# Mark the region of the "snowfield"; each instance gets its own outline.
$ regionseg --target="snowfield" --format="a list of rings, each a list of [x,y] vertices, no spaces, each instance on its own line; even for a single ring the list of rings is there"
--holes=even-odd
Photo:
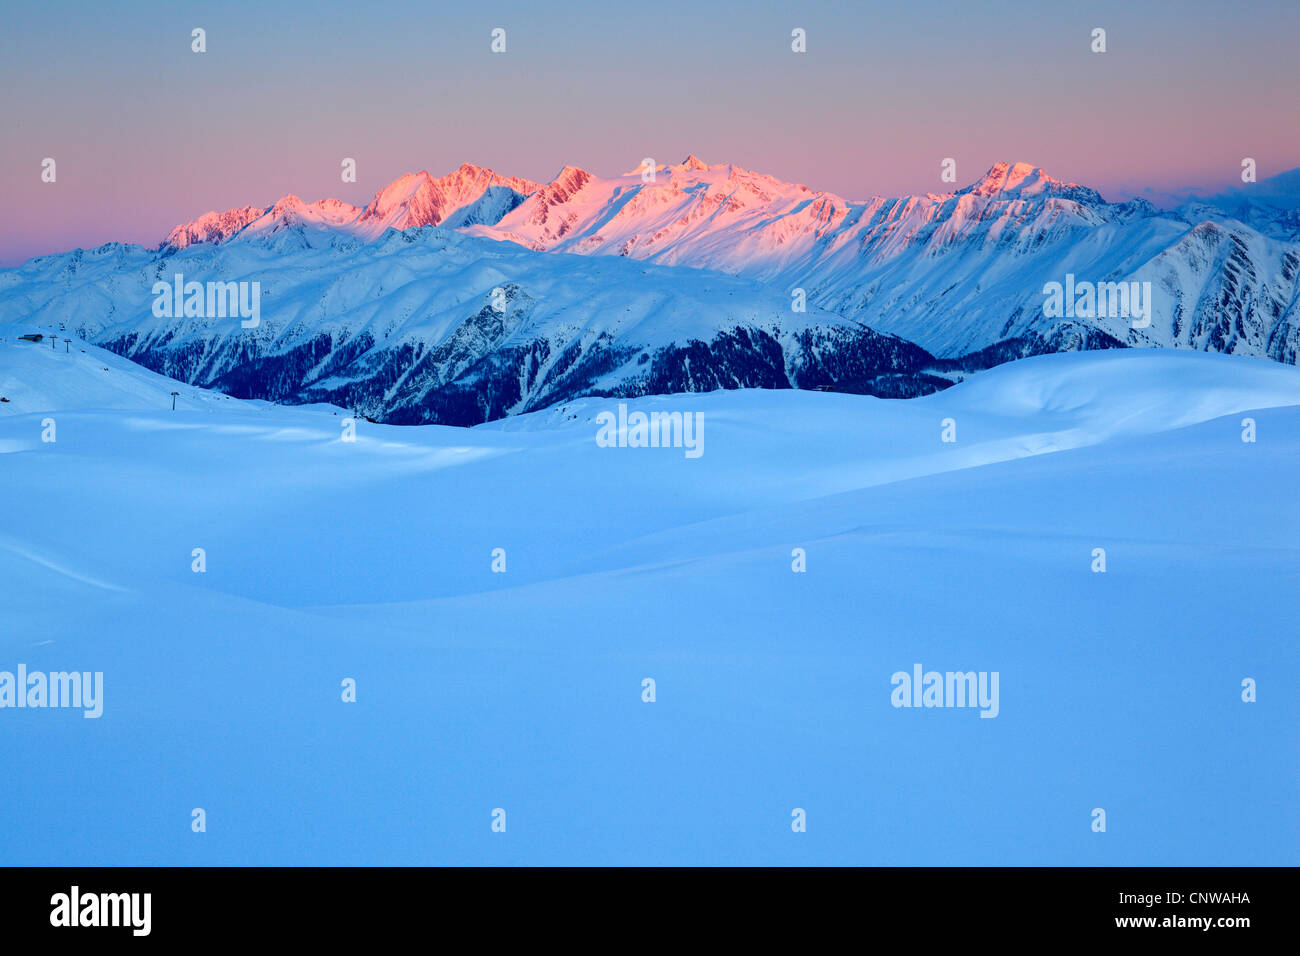
[[[747,390],[575,402],[471,428],[358,424],[347,442],[343,409],[244,402],[174,382],[86,343],[17,343],[12,325],[0,330],[0,566],[0,670],[103,672],[102,717],[71,708],[1,708],[0,864],[932,864],[1235,865],[1300,863],[1296,598],[1300,575],[1300,369],[1271,361],[1166,349],[1057,354],[1005,364],[934,395],[903,401],[833,393]],[[598,447],[596,416],[622,401],[630,411],[700,413],[704,449]],[[893,707],[891,676],[924,670],[998,672],[997,718],[970,707]],[[206,833],[191,830],[193,809],[206,811]],[[1094,808],[1106,810],[1106,833],[1092,831]],[[792,832],[794,809],[806,811],[807,832]],[[495,809],[505,809],[507,832],[492,832]],[[1242,701],[1244,679],[1254,680],[1259,700]],[[346,678],[356,680],[356,702],[341,700]]]

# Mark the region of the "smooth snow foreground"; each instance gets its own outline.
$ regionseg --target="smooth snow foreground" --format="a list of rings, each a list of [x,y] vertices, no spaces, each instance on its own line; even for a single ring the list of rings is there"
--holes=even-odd
[[[96,349],[32,347],[6,339],[0,353],[0,569],[0,673],[103,673],[98,719],[73,706],[0,708],[0,864],[743,863],[1295,864],[1300,861],[1296,620],[1300,370],[1263,361],[1171,351],[1054,355],[1001,366],[942,393],[908,402],[805,392],[723,392],[630,400],[629,411],[700,413],[704,454],[688,459],[681,448],[599,447],[596,416],[617,406],[593,399],[472,429],[357,425],[354,442],[343,441],[345,411],[241,402],[162,379]],[[895,675],[917,668],[998,679],[996,717],[974,706],[894,707]]]

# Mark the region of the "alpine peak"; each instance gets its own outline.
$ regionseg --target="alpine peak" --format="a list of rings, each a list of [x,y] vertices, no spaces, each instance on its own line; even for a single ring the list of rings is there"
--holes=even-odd
[[[958,195],[972,195],[1006,200],[1048,197],[1063,197],[1086,203],[1099,203],[1103,201],[1100,195],[1090,188],[1055,179],[1038,167],[1028,163],[999,161],[993,164],[985,174],[976,183],[957,191]]]

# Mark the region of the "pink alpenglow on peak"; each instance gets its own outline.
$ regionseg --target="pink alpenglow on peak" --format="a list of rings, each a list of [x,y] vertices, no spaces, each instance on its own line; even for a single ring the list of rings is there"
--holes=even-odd
[[[220,243],[249,224],[267,211],[266,207],[247,206],[228,210],[224,212],[210,211],[190,222],[175,226],[163,241],[162,246],[181,249],[193,244],[206,242]]]
[[[1102,197],[1091,188],[1057,180],[1029,163],[997,162],[975,183],[948,193],[854,201],[730,164],[709,164],[692,153],[677,165],[656,165],[654,178],[645,176],[645,164],[620,176],[602,177],[575,166],[565,166],[546,184],[505,176],[467,162],[441,178],[424,171],[403,175],[377,192],[363,210],[332,198],[309,204],[291,195],[264,209],[249,207],[206,215],[174,229],[163,245],[179,249],[194,243],[272,236],[282,249],[331,242],[339,233],[372,242],[387,230],[440,226],[543,250],[614,255],[749,274],[765,279],[830,258],[845,276],[905,253],[923,236],[933,256],[1000,223],[995,234],[1024,236],[1026,243],[1042,229],[1097,225],[1108,217]]]
[[[1101,196],[1094,190],[1071,182],[1064,182],[1051,177],[1040,168],[1027,163],[1018,162],[1014,163],[1001,161],[994,164],[980,180],[968,187],[957,191],[958,195],[973,195],[1007,200],[1052,197],[1068,198],[1086,202],[1102,202]]]
[[[684,171],[706,171],[710,168],[708,164],[693,154],[690,154],[681,162],[673,166],[663,163],[656,164],[654,168],[656,172],[670,172],[675,170]],[[626,176],[642,176],[647,170],[647,164],[643,161],[639,166],[623,175]]]
[[[364,239],[376,238],[389,228],[404,229],[432,225],[461,226],[494,221],[542,186],[529,180],[501,176],[490,170],[467,163],[445,176],[436,179],[426,171],[403,175],[379,191],[363,210],[332,197],[309,204],[290,193],[270,206],[237,208],[222,212],[209,212],[193,221],[176,226],[159,247],[179,249],[201,242],[219,244],[239,235],[253,237],[273,233],[287,227],[304,227],[346,232]]]
[[[426,171],[404,175],[379,192],[358,219],[361,234],[375,236],[390,228],[400,229],[442,224],[459,211],[479,201],[492,189],[504,188],[522,196],[535,192],[540,185],[524,179],[501,176],[491,170],[463,163],[458,169],[441,178],[434,178]]]
[[[355,220],[360,211],[356,207],[336,199],[329,198],[308,204],[295,195],[289,194],[268,207],[233,209],[223,213],[211,212],[191,222],[174,227],[159,248],[181,249],[198,242],[221,243],[238,234],[257,236],[275,233],[286,228],[313,227],[323,229],[343,229]]]

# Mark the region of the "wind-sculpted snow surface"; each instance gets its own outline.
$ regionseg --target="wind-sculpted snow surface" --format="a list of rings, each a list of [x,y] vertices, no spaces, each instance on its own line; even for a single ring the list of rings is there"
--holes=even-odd
[[[1300,569],[1294,484],[1300,457],[1300,370],[1268,361],[1163,350],[1054,355],[1013,362],[917,401],[760,389],[609,400],[591,397],[469,429],[357,423],[350,442],[344,410],[245,403],[173,384],[87,344],[85,353],[14,342],[0,329],[0,392],[14,381],[55,383],[0,420],[0,576],[7,584],[1,670],[102,672],[102,713],[6,708],[0,738],[8,764],[3,813],[40,838],[0,840],[0,864],[869,864],[1296,865],[1298,780],[1286,760],[1300,706],[1287,689],[1300,662],[1290,607]],[[997,710],[893,707],[892,676],[923,667],[1000,675]],[[622,402],[635,412],[702,415],[704,452],[597,444],[597,418]],[[190,832],[189,807],[207,809],[207,833]],[[1090,832],[1092,808],[1108,809],[1107,833]],[[493,807],[509,814],[506,834],[490,831]],[[806,811],[807,832],[791,833],[791,808]],[[1259,703],[1241,701],[1245,678],[1258,683]],[[71,766],[77,786],[50,786]],[[170,411],[173,387],[190,402]]]

